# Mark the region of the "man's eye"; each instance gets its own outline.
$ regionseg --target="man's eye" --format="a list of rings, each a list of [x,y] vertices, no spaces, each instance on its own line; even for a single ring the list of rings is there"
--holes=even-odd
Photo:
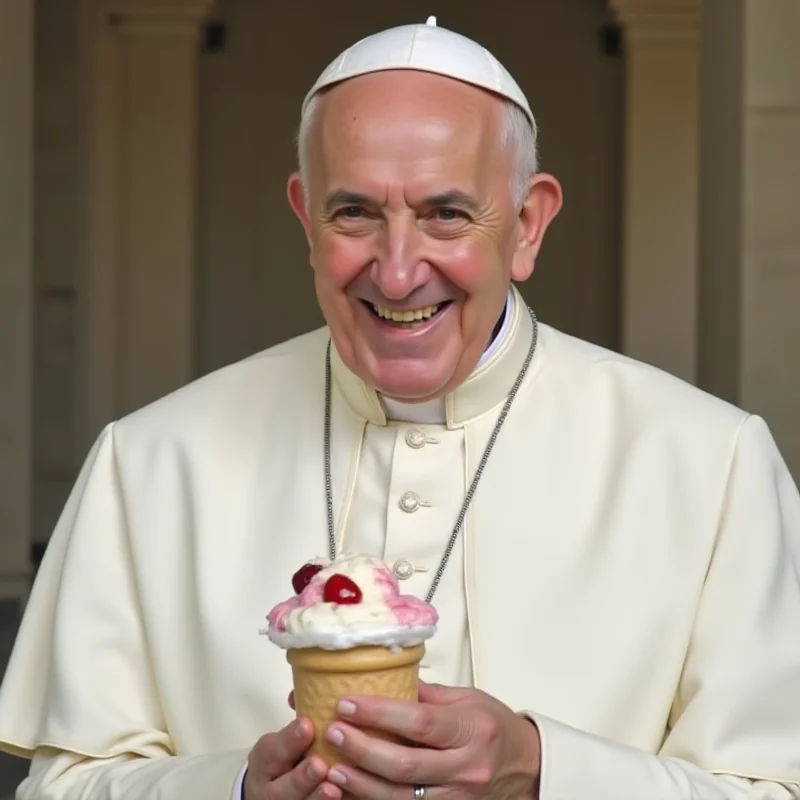
[[[436,212],[436,216],[440,221],[449,222],[456,221],[464,218],[465,215],[460,210],[452,208],[439,208]]]
[[[364,210],[358,206],[347,206],[340,209],[337,215],[349,219],[359,219],[364,215]]]

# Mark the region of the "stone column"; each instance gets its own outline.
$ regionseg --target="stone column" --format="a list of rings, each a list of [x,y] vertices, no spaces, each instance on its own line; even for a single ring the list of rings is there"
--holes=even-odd
[[[766,418],[796,478],[800,480],[800,226],[800,161],[797,154],[800,141],[800,4],[795,0],[706,0],[703,5],[703,89],[700,264],[700,385]]]
[[[211,0],[86,0],[84,87],[86,204],[84,268],[79,290],[82,326],[80,333],[82,370],[78,406],[78,443],[84,451],[105,423],[186,383],[194,376],[198,48],[201,23],[213,4]]]
[[[32,497],[32,356],[33,258],[32,214],[33,194],[33,109],[34,17],[32,0],[3,0],[0,4],[0,372],[0,546],[0,598],[16,597],[24,600],[29,589]]]
[[[699,102],[699,56],[700,0],[610,0],[624,28],[627,69],[625,184],[623,250],[622,344],[625,353],[693,382],[696,377],[697,249]]]

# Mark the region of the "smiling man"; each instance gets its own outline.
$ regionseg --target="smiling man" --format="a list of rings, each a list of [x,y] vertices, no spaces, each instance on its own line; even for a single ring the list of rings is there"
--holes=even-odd
[[[326,69],[302,105],[298,173],[288,181],[288,199],[306,233],[319,302],[328,325],[217,372],[105,428],[91,452],[50,542],[0,694],[0,746],[33,760],[18,800],[230,800],[468,800],[796,800],[800,793],[800,496],[764,421],[647,366],[572,338],[538,321],[513,285],[530,277],[548,227],[562,206],[561,186],[536,165],[536,124],[527,100],[506,70],[482,46],[428,22],[378,33],[347,50]],[[313,556],[348,551],[374,554],[391,563],[404,591],[434,602],[441,627],[428,645],[418,703],[344,697],[338,720],[323,733],[348,763],[334,767],[303,755],[313,735],[309,719],[293,720],[285,654],[256,635],[265,611],[284,598],[294,570]],[[409,745],[367,738],[365,727],[395,733]]]
[[[530,277],[545,230],[561,206],[561,189],[554,177],[536,173],[534,134],[524,109],[474,86],[422,70],[375,71],[331,86],[326,80],[307,106],[300,136],[304,169],[289,181],[289,199],[307,234],[319,300],[339,354],[347,366],[381,395],[417,402],[445,396],[467,379],[487,347],[509,296],[509,280],[523,281]]]

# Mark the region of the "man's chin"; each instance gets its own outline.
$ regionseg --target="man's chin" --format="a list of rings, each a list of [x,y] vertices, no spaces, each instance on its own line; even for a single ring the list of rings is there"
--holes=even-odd
[[[412,369],[398,369],[398,365],[393,365],[389,368],[378,370],[368,377],[368,381],[380,395],[402,402],[411,403],[420,403],[443,396],[452,374],[444,374],[438,369],[429,367],[425,370],[425,365],[417,365]]]

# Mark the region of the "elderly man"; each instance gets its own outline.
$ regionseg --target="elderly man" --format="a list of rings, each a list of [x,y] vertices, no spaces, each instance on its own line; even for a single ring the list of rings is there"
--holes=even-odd
[[[288,196],[308,238],[317,291],[328,326],[213,374],[107,427],[92,450],[57,526],[30,601],[0,697],[0,742],[33,761],[19,800],[228,800],[538,798],[542,800],[780,800],[800,798],[800,496],[764,422],[647,366],[573,339],[538,322],[511,284],[531,275],[546,230],[562,204],[558,181],[537,170],[534,117],[514,80],[485,49],[430,23],[394,29],[356,44],[325,71],[304,104],[299,142],[300,172],[289,180]],[[326,552],[370,552],[391,562],[406,591],[434,598],[442,625],[430,643],[418,703],[346,697],[325,736],[350,762],[332,769],[317,757],[303,758],[313,730],[289,708],[290,674],[281,651],[256,635],[266,609],[286,595],[291,574],[304,560]],[[364,727],[399,733],[410,746],[368,739]]]

